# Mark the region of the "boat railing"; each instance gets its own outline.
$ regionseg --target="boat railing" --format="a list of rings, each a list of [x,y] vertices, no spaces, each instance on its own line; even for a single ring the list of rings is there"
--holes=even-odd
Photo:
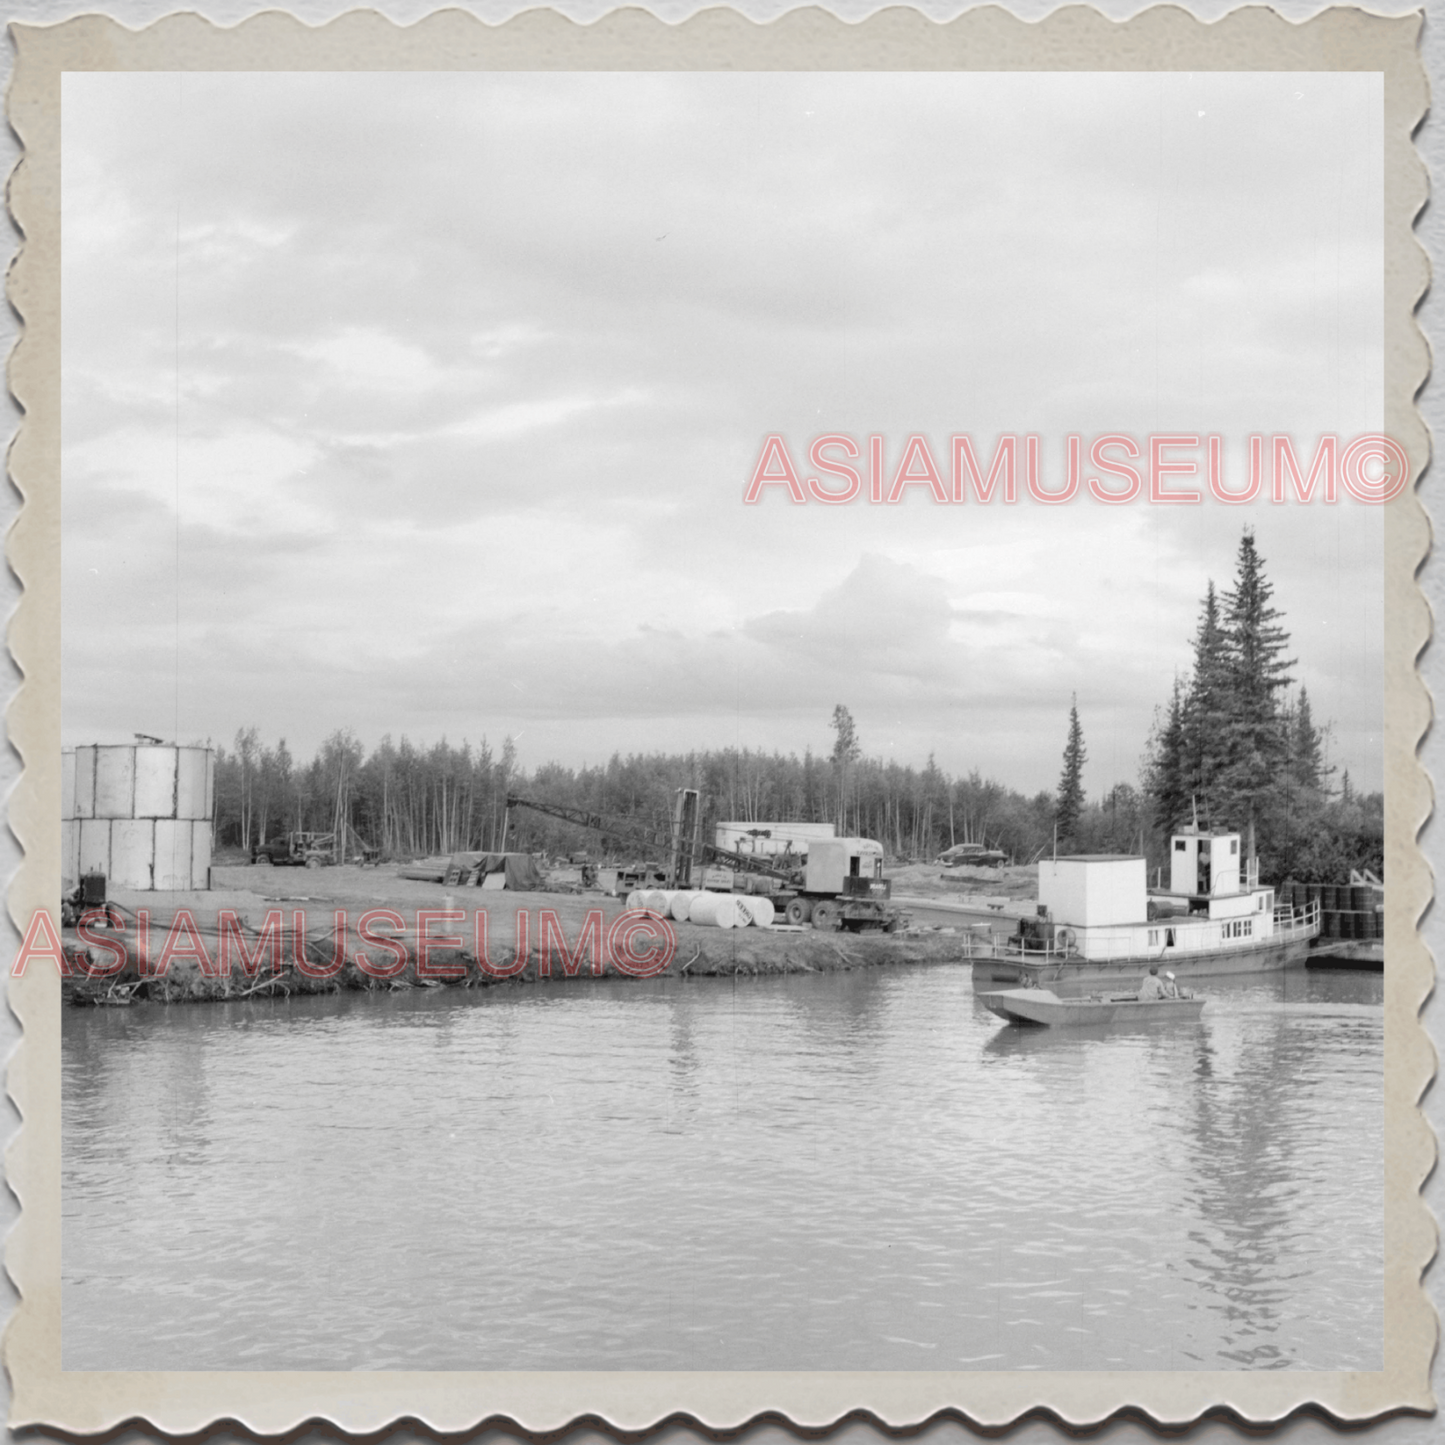
[[[991,932],[969,932],[964,935],[966,956],[972,957],[1008,959],[1018,961],[1047,963],[1060,961],[1071,956],[1069,949],[1046,945],[1028,945],[1020,942],[1017,936]]]
[[[1007,934],[996,931],[983,924],[958,928],[957,941],[966,956],[976,958],[993,958],[1035,962],[1055,962],[1070,956],[1068,949],[1051,945],[1022,943],[1017,933]]]
[[[1047,964],[1078,957],[1075,944],[1063,947],[1050,943],[1031,943],[1020,940],[1018,933],[1008,935],[992,931],[969,930],[962,933],[966,955],[970,957],[989,957]],[[1322,923],[1321,905],[1317,899],[1300,908],[1279,904],[1274,911],[1274,938],[1257,940],[1260,947],[1271,941],[1307,940],[1318,935]]]
[[[1322,919],[1320,900],[1312,900],[1304,908],[1295,908],[1288,904],[1276,906],[1274,914],[1276,937],[1288,940],[1312,938],[1319,933]]]
[[[1066,957],[1069,950],[1050,945],[1032,946],[1022,943],[1013,942],[1011,937],[1004,937],[1001,950],[999,945],[1001,936],[996,934],[992,936],[995,953],[1005,953],[1011,957],[1042,960],[1056,959]]]

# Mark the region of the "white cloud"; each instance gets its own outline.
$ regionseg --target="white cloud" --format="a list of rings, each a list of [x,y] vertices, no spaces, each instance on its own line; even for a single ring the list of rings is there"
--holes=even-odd
[[[514,437],[546,428],[558,427],[576,418],[598,410],[640,406],[648,400],[647,393],[638,388],[627,388],[610,394],[574,394],[510,402],[476,412],[446,428],[448,433],[459,438],[486,440]]]
[[[422,348],[385,332],[364,326],[352,325],[323,338],[291,343],[289,349],[304,360],[326,367],[328,373],[320,379],[320,385],[356,388],[366,391],[421,391],[439,384],[441,376],[438,366]]]
[[[227,429],[210,436],[167,436],[156,430],[128,427],[66,449],[66,481],[73,500],[66,515],[73,532],[84,530],[85,500],[74,494],[84,489],[129,491],[150,500],[191,524],[232,531],[240,538],[269,535],[325,534],[335,531],[338,518],[306,495],[304,477],[321,453],[314,443],[254,427]]]
[[[66,714],[125,732],[158,692],[174,692],[176,597],[191,731],[226,737],[245,719],[307,746],[336,726],[431,735],[512,728],[575,754],[608,728],[640,745],[736,723],[781,746],[845,695],[891,746],[1056,773],[1058,698],[1074,690],[1111,721],[1127,761],[1182,658],[1206,577],[1227,581],[1243,515],[1222,509],[936,507],[914,492],[900,508],[741,507],[742,488],[764,434],[782,430],[800,453],[820,431],[930,435],[1038,431],[1055,468],[1065,430],[1359,431],[1377,413],[1381,381],[1378,78],[1323,76],[1297,104],[1270,75],[1184,77],[1164,93],[1152,76],[745,75],[149,76],[66,76],[64,477]],[[1371,730],[1354,680],[1378,660],[1379,637],[1350,614],[1349,590],[1376,586],[1375,515],[1251,509],[1301,643],[1301,672],[1351,737]],[[175,556],[178,434],[182,552]]]

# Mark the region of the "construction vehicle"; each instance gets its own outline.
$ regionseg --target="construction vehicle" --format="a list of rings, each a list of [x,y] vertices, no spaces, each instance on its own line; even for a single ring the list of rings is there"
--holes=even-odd
[[[293,831],[276,838],[250,845],[251,863],[265,862],[279,866],[319,867],[347,862],[373,867],[380,861],[380,849],[365,842],[353,827],[347,824],[341,838],[337,832]]]
[[[335,859],[336,834],[330,833],[292,831],[279,838],[252,845],[251,860],[253,864],[263,862],[279,866],[301,866],[313,868],[331,864]]]
[[[590,811],[509,795],[506,808],[525,808],[665,854],[666,864],[648,863],[619,871],[619,886],[645,873],[666,888],[686,889],[698,885],[705,864],[730,870],[734,891],[757,892],[769,897],[789,924],[811,923],[816,930],[893,931],[904,921],[901,913],[891,902],[891,884],[883,876],[883,852],[878,842],[859,838],[810,839],[806,858],[801,861],[740,853],[701,841],[701,816],[696,789],[676,790],[670,832],[663,834],[633,822],[607,818]]]
[[[616,896],[625,897],[631,892],[645,888],[667,888],[667,870],[656,864],[647,862],[637,862],[621,866],[616,871],[614,890]]]

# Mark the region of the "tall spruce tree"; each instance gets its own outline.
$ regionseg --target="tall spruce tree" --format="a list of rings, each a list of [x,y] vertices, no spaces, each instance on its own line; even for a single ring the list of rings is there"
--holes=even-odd
[[[1215,588],[1211,579],[1203,600],[1193,646],[1193,672],[1182,720],[1187,806],[1173,822],[1193,817],[1196,806],[1202,819],[1212,823],[1221,800],[1219,793],[1221,777],[1227,764],[1226,720],[1231,704],[1229,643]]]
[[[1082,781],[1082,769],[1087,758],[1075,695],[1071,704],[1069,727],[1055,812],[1060,843],[1072,843],[1084,805],[1084,791]]]
[[[1240,543],[1234,587],[1225,595],[1223,620],[1226,639],[1227,702],[1221,735],[1225,750],[1225,763],[1218,777],[1218,803],[1241,829],[1258,821],[1264,795],[1286,770],[1290,737],[1279,694],[1288,686],[1293,660],[1286,656],[1290,637],[1280,622],[1282,614],[1270,604],[1273,590],[1264,573],[1252,532],[1245,530]]]
[[[1362,802],[1354,798],[1347,773],[1333,797],[1325,745],[1330,728],[1316,726],[1306,690],[1288,700],[1291,670],[1290,641],[1252,532],[1244,531],[1237,553],[1234,586],[1220,598],[1208,587],[1193,640],[1193,671],[1184,689],[1177,683],[1166,714],[1157,715],[1143,774],[1155,826],[1165,834],[1154,842],[1167,848],[1168,832],[1190,816],[1189,800],[1197,800],[1201,823],[1242,834],[1258,854],[1262,880],[1331,881],[1381,855],[1378,794]]]

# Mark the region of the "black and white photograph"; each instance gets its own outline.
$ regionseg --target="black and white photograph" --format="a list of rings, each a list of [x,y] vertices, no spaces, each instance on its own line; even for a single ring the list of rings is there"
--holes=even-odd
[[[1381,1372],[1387,1370],[1386,1004],[1399,933],[1385,926],[1401,800],[1387,788],[1387,523],[1416,480],[1387,416],[1385,84],[1379,71],[94,70],[60,77],[60,888],[55,923],[31,923],[14,970],[60,974],[60,1367],[71,1372]]]

